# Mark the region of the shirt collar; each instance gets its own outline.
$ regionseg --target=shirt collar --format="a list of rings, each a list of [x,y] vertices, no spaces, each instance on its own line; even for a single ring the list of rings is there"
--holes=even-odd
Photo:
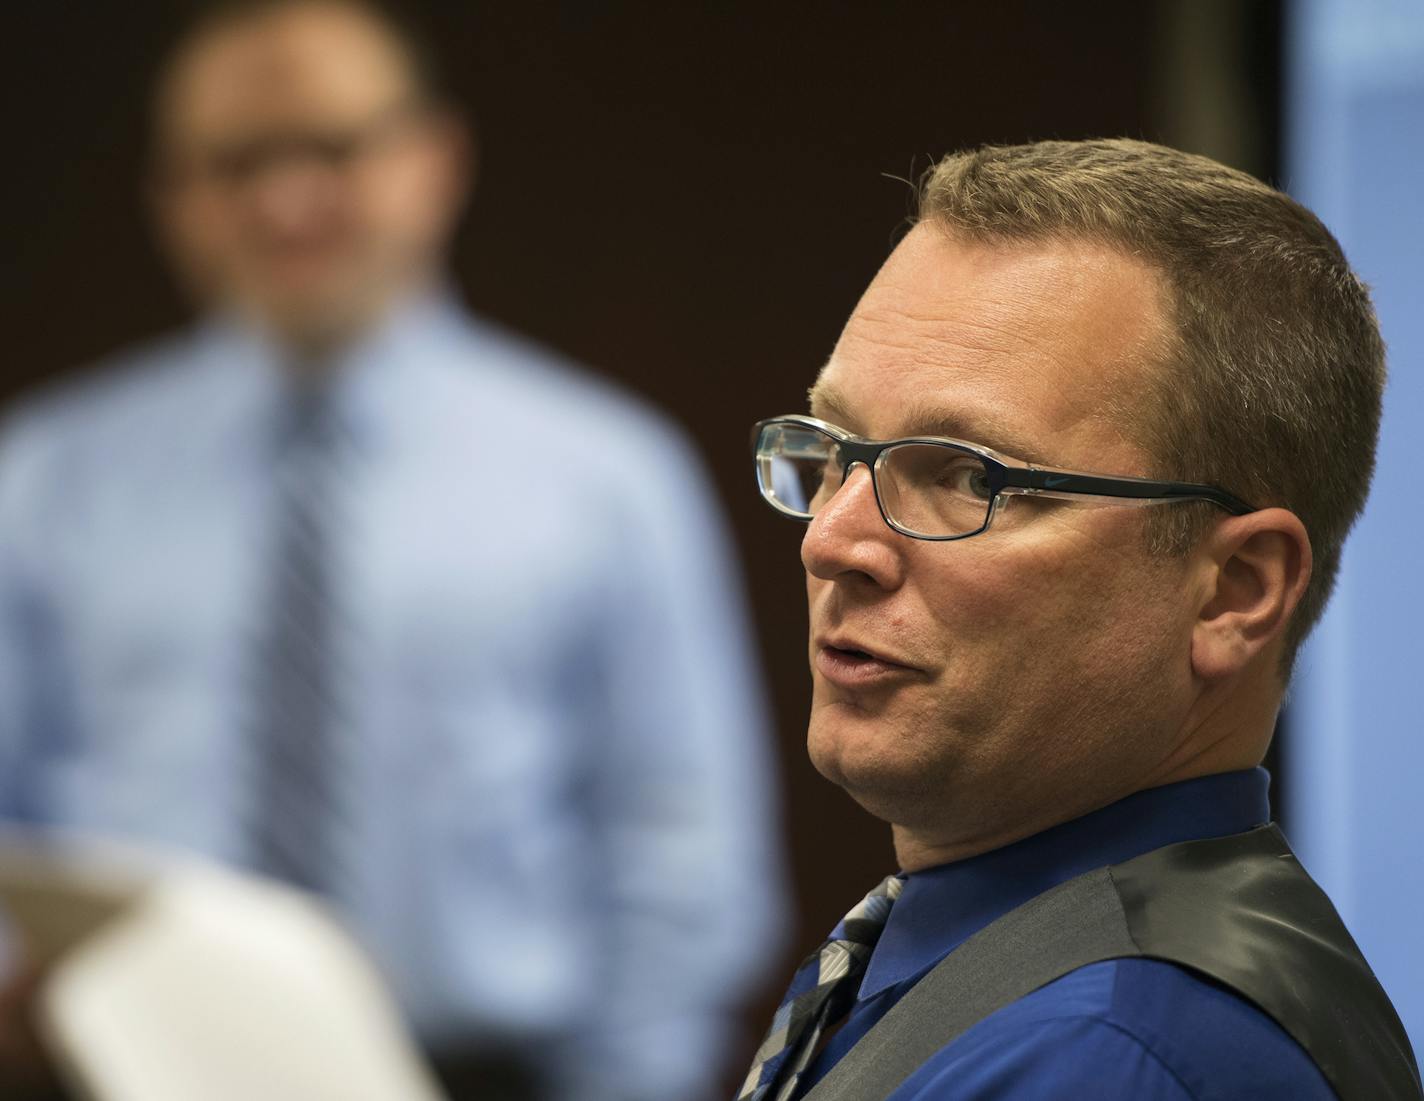
[[[965,860],[909,874],[873,953],[859,995],[863,999],[918,976],[992,921],[1039,894],[1086,871],[1121,862],[1173,843],[1239,833],[1269,821],[1268,772],[1260,768],[1198,778],[1138,792],[1116,803],[1007,846]]]

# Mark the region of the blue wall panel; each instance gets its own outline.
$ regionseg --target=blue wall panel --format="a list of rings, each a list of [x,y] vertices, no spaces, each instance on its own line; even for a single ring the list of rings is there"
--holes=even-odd
[[[1377,474],[1369,507],[1349,543],[1336,596],[1322,624],[1302,655],[1291,700],[1285,780],[1290,818],[1286,824],[1303,862],[1328,889],[1403,1016],[1416,1048],[1424,1050],[1424,164],[1424,0],[1299,0],[1291,7],[1287,109],[1289,139],[1285,185],[1335,231],[1357,271],[1371,285],[1389,349],[1390,375]]]

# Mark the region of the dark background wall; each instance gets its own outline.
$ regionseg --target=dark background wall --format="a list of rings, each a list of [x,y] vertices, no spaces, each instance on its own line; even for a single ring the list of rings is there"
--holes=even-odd
[[[804,951],[894,862],[886,830],[812,772],[801,748],[808,692],[798,531],[756,500],[746,448],[748,425],[761,416],[803,409],[804,394],[858,295],[907,222],[913,179],[941,154],[970,143],[1107,135],[1139,136],[1209,152],[1267,176],[1274,174],[1279,3],[1242,0],[1099,0],[1095,3],[677,3],[499,2],[416,5],[445,54],[455,92],[479,125],[480,187],[455,249],[454,272],[473,305],[644,392],[685,425],[701,448],[723,495],[743,556],[775,707],[799,915],[796,952]],[[186,313],[149,242],[139,190],[147,79],[184,5],[175,0],[121,6],[67,0],[8,16],[4,261],[0,263],[0,401],[182,320]]]

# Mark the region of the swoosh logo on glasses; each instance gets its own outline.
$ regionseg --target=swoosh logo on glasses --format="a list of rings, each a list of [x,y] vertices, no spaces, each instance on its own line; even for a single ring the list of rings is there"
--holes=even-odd
[[[1054,488],[1071,480],[1069,476],[1045,476],[1044,481],[1045,488]]]

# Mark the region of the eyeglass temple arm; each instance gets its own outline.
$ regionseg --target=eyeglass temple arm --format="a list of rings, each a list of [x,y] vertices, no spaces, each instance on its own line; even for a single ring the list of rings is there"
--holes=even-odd
[[[1203,500],[1216,504],[1234,515],[1243,515],[1257,510],[1226,491],[1208,485],[1104,475],[1084,474],[1031,467],[1024,468],[1006,467],[1004,471],[1004,487],[1009,490],[1030,495],[1050,495],[1068,498],[1085,495],[1112,498],[1148,501],[1187,500]]]

